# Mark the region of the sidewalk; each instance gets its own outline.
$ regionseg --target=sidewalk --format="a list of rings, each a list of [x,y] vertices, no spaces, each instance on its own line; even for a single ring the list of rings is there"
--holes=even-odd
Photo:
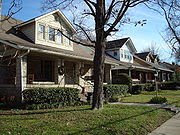
[[[147,134],[150,135],[180,135],[180,113],[178,113],[178,114],[174,116],[159,127],[152,132],[153,133]]]

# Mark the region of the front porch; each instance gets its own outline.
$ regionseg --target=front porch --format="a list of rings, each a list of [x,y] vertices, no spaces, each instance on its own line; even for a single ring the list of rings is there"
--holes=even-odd
[[[114,76],[117,76],[122,73],[128,74],[132,79],[132,83],[136,84],[139,83],[143,83],[141,84],[146,83],[153,83],[155,79],[154,74],[154,72],[153,71],[149,71],[138,69],[115,69],[117,70],[112,70],[112,78],[118,78]],[[113,83],[113,80],[112,81]]]
[[[6,68],[8,66],[2,67],[1,65],[1,67],[4,71],[4,72],[0,74],[1,77],[0,82],[0,89],[1,95],[7,96],[8,95],[17,97],[21,97],[21,93],[24,89],[40,87],[46,88],[51,87],[70,87],[77,88],[81,90],[83,90],[83,92],[92,92],[93,90],[93,62],[91,61],[80,60],[71,58],[57,56],[53,55],[49,55],[49,56],[43,53],[38,53],[32,52],[27,55],[22,57],[17,57],[13,65]],[[105,71],[104,82],[106,83],[110,83],[111,81],[111,76],[110,71],[111,65],[106,64],[105,67]],[[12,88],[8,91],[9,92],[5,91],[4,87],[8,88],[10,86],[14,86],[13,88],[11,87]],[[11,71],[13,72],[8,72]]]

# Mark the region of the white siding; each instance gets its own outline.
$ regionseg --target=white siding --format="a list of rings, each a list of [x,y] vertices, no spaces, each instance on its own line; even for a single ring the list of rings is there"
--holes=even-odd
[[[69,29],[66,25],[62,20],[61,18],[60,21],[58,21],[56,20],[54,15],[50,15],[45,17],[44,17],[37,21],[36,22],[36,38],[35,43],[38,44],[46,45],[48,46],[60,48],[68,50],[73,50],[73,45],[69,45],[69,39],[68,39],[64,36],[62,34],[61,39],[61,44],[60,41],[60,37],[59,39],[56,35],[55,42],[54,41],[50,41],[48,35],[49,26],[50,27],[55,28],[55,29],[63,31],[64,34],[71,33]],[[45,25],[46,28],[45,29],[46,33],[45,38],[45,40],[38,39],[38,28],[39,24],[41,24]],[[58,33],[56,30],[56,34]]]
[[[107,53],[113,57],[118,60],[120,60],[120,53],[119,49],[110,49],[112,50],[107,50],[106,53]],[[116,56],[116,54],[117,54],[117,55]]]
[[[121,61],[124,62],[133,63],[133,56],[131,52],[130,51],[130,50],[126,44],[124,45],[120,48],[110,49],[105,52],[107,53],[116,59]],[[125,57],[125,52],[129,53],[128,54],[128,57]],[[123,58],[122,56],[123,54]]]

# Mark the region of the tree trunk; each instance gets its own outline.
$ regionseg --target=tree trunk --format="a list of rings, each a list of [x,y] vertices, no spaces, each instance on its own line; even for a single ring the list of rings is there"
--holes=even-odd
[[[96,51],[95,50],[94,65],[94,89],[93,96],[92,109],[98,109],[103,108],[103,88],[104,72],[104,68],[105,52],[105,43],[104,41],[101,41],[97,42],[98,44],[95,49]]]
[[[105,9],[104,3],[105,5],[104,0],[97,0],[96,16],[95,19],[96,37],[95,49],[94,64],[94,87],[93,96],[92,109],[98,109],[103,108],[103,86],[104,74],[104,70],[105,52],[105,47],[104,24],[104,7]]]

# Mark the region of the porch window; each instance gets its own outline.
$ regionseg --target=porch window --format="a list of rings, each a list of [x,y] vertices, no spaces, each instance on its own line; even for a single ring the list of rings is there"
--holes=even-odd
[[[54,61],[49,60],[45,60],[39,59],[41,60],[35,59],[29,59],[28,62],[28,77],[33,76],[33,80],[30,82],[53,82],[54,80]],[[29,80],[28,81],[29,83]]]
[[[49,40],[51,41],[55,41],[55,29],[50,27],[49,28]]]
[[[79,76],[77,74],[76,67],[76,63],[70,62],[65,62],[65,84],[79,84]]]
[[[39,24],[38,33],[39,40],[40,39],[45,39],[45,26],[41,24]]]

